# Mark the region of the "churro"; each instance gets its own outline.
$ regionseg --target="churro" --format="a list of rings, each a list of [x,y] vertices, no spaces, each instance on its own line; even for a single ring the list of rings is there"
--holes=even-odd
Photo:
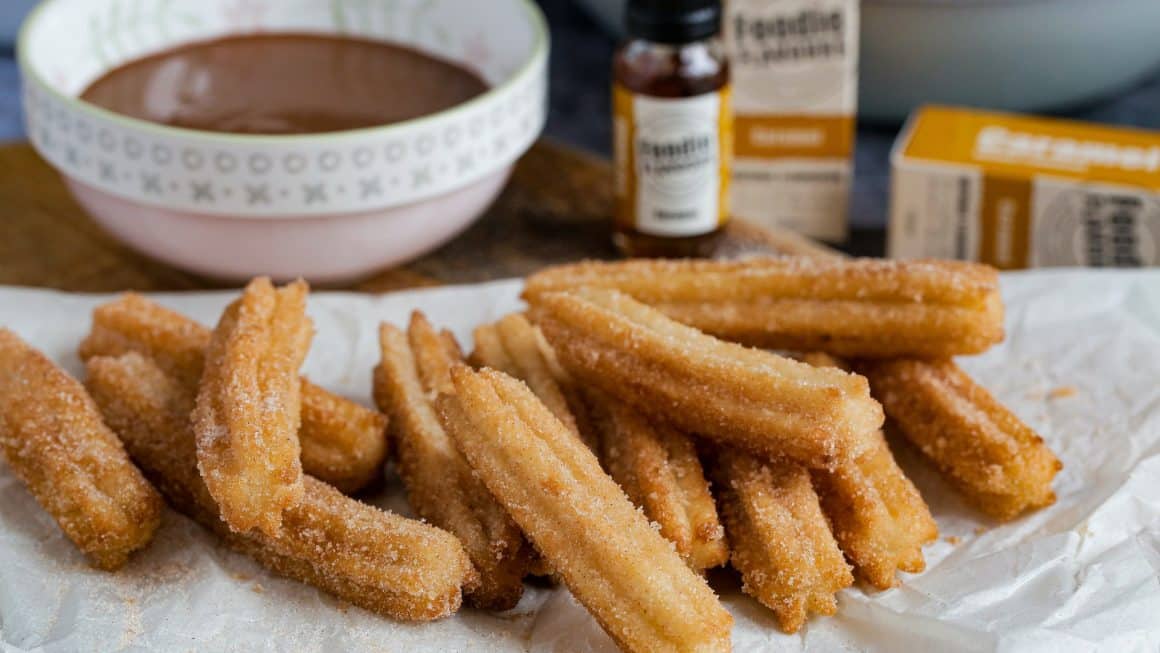
[[[744,592],[772,610],[782,630],[791,633],[799,631],[810,612],[833,616],[838,608],[835,593],[853,583],[853,576],[829,528],[806,469],[789,462],[767,462],[740,451],[723,449],[714,454],[711,469],[721,514],[731,546],[731,564],[741,573]]]
[[[442,395],[437,402],[450,434],[480,478],[528,535],[572,592],[624,651],[729,651],[732,619],[703,579],[689,569],[671,545],[653,530],[612,479],[601,470],[597,459],[524,384],[494,370],[473,371],[465,366],[451,370],[457,396]]]
[[[550,353],[541,344],[542,336],[523,314],[511,314],[495,323],[478,327],[473,333],[475,348],[470,358],[471,363],[478,367],[490,367],[524,382],[561,422],[580,437],[584,437],[580,430],[573,410],[575,399],[571,405],[557,378],[559,373],[554,373],[549,358]]]
[[[461,363],[458,347],[436,332],[421,313],[414,313],[407,334],[388,324],[380,326],[381,361],[374,374],[374,394],[379,407],[390,416],[397,445],[399,470],[410,504],[420,517],[451,532],[461,540],[480,575],[480,586],[467,596],[470,603],[478,607],[506,611],[517,604],[523,593],[522,577],[528,572],[531,550],[521,531],[472,471],[444,430],[434,409],[433,400],[440,393],[455,394],[450,377],[450,366]]]
[[[387,420],[384,414],[324,390],[303,378],[301,382],[301,423],[299,437],[303,472],[332,485],[344,493],[351,494],[366,487],[382,475],[383,467],[388,454]]]
[[[490,367],[525,382],[558,419],[585,441],[590,448],[596,445],[586,406],[582,402],[579,391],[556,359],[553,352],[537,328],[529,323],[523,314],[511,314],[495,323],[482,325],[473,332],[475,347],[468,361],[476,367]],[[528,575],[555,580],[554,572],[542,557],[533,550],[528,568]]]
[[[658,525],[660,533],[675,545],[678,552],[694,570],[702,570],[726,564],[729,553],[715,504],[693,442],[687,435],[667,426],[650,423],[637,411],[604,393],[592,390],[589,397],[594,422],[600,435],[600,460],[609,474],[651,521]]]
[[[857,456],[869,446],[868,436],[884,422],[881,407],[870,396],[866,379],[840,370],[815,367],[768,352],[724,342],[679,323],[615,290],[582,289],[567,293],[548,293],[533,295],[531,314],[567,369],[581,381],[622,399],[652,419],[666,421],[681,430],[766,455],[787,457],[812,467],[826,467]]]
[[[970,502],[983,512],[998,520],[1010,520],[1027,510],[1044,507],[1056,501],[1051,482],[1063,466],[1038,434],[975,382],[952,361],[893,360],[889,361],[864,361],[855,367],[869,378],[874,392],[899,432],[915,445]]]
[[[303,379],[301,391],[301,425],[299,436],[303,471],[348,493],[356,492],[380,475],[387,454],[386,419],[382,414],[331,393]],[[92,329],[78,350],[83,361],[96,356],[116,356],[135,351],[150,357],[168,373],[190,387],[196,388],[201,378],[205,350],[212,336],[209,329],[178,313],[163,307],[140,295],[129,293],[94,310]]]
[[[297,372],[306,357],[312,335],[312,325],[304,310],[308,288],[302,280],[277,290],[267,278],[257,278],[248,285],[242,296],[225,310],[206,351],[205,363],[195,408],[191,417],[197,438],[197,464],[211,494],[219,505],[222,518],[235,531],[245,532],[256,527],[268,535],[276,535],[281,527],[282,511],[299,503],[303,491],[298,432],[300,424],[300,383]]]
[[[926,567],[922,547],[938,537],[938,529],[923,498],[898,466],[882,432],[874,433],[874,445],[857,459],[831,470],[814,470],[813,478],[822,506],[835,537],[858,577],[878,589],[885,589],[896,585],[896,570],[919,573]],[[847,368],[847,364],[826,354],[814,352],[794,356],[814,366]]]
[[[724,339],[765,348],[826,351],[838,355],[874,358],[911,357],[940,357],[981,352],[1003,339],[1003,311],[996,270],[984,265],[953,261],[888,261],[873,259],[852,259],[789,257],[718,261],[696,260],[677,261],[637,260],[614,263],[590,262],[549,268],[528,278],[525,296],[531,303],[545,293],[582,287],[600,287],[620,290],[682,322]]]
[[[114,433],[102,421],[98,409],[85,392],[82,385],[7,329],[0,328],[0,449],[15,475],[22,480],[40,505],[54,518],[67,537],[101,570],[114,570],[123,566],[132,552],[148,546],[159,524],[162,504],[158,494],[132,463]]]
[[[309,476],[304,478],[302,502],[284,512],[281,532],[275,537],[256,531],[234,533],[220,518],[219,509],[197,468],[195,438],[188,416],[195,398],[185,382],[168,376],[153,361],[134,352],[118,358],[93,357],[88,363],[88,386],[110,426],[119,434],[130,454],[162,492],[170,505],[220,537],[229,547],[250,556],[273,572],[314,586],[352,604],[386,616],[409,621],[429,621],[453,614],[461,604],[463,587],[474,583],[474,571],[458,540],[446,532],[348,498],[330,486]]]
[[[926,569],[922,546],[937,539],[938,529],[925,502],[914,486],[898,466],[881,432],[876,432],[874,447],[852,462],[832,470],[814,470],[814,478],[823,509],[830,522],[835,537],[860,578],[878,589],[888,589],[897,583],[895,572],[899,570],[916,574]]]

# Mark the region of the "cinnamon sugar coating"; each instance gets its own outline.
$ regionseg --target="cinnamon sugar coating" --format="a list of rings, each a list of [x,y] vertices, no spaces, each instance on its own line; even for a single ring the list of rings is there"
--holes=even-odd
[[[599,454],[603,466],[629,497],[674,545],[679,553],[693,569],[699,571],[723,565],[728,561],[729,551],[716,506],[693,442],[689,436],[665,425],[653,424],[637,411],[606,394],[593,390],[589,395],[589,401],[600,438]]]
[[[364,609],[404,621],[427,621],[452,615],[462,603],[462,589],[475,583],[476,575],[460,543],[449,533],[348,498],[329,485],[308,476],[303,478],[303,500],[284,512],[282,527],[275,537],[256,530],[241,534],[228,527],[198,470],[195,437],[188,417],[196,398],[185,383],[166,374],[152,360],[133,352],[118,358],[93,357],[88,363],[88,386],[107,421],[123,440],[129,453],[161,491],[170,506],[201,524],[233,549],[251,557],[275,573],[309,584]]]
[[[658,422],[667,422],[681,430],[764,455],[786,457],[811,467],[828,467],[857,456],[869,446],[868,436],[884,422],[881,407],[871,398],[865,378],[835,369],[818,368],[768,352],[725,342],[678,323],[622,293],[608,290],[584,289],[566,293],[547,293],[533,297],[530,313],[567,369],[580,381],[612,394]]]
[[[192,419],[197,440],[197,464],[209,490],[221,509],[222,518],[232,529],[243,533],[256,528],[268,535],[277,535],[281,526],[282,512],[300,502],[303,491],[298,432],[300,424],[300,382],[297,373],[308,351],[314,328],[304,312],[308,288],[302,280],[277,290],[267,278],[257,278],[248,285],[241,297],[225,310],[207,348],[204,367]]]
[[[472,471],[447,434],[434,407],[435,397],[442,393],[455,394],[450,377],[450,367],[463,362],[458,346],[439,334],[421,313],[414,313],[407,334],[387,323],[380,326],[381,361],[374,374],[374,394],[379,407],[390,416],[397,445],[399,470],[411,507],[424,519],[455,534],[463,544],[480,575],[480,585],[468,595],[469,602],[477,607],[494,610],[506,610],[516,606],[523,593],[522,579],[528,572],[532,551],[520,529]]]
[[[42,507],[51,514],[67,537],[100,569],[112,571],[125,565],[131,553],[149,545],[159,524],[162,505],[160,496],[132,463],[117,437],[104,423],[99,412],[82,385],[7,329],[0,328],[0,451],[17,477],[21,479]]]
[[[919,449],[969,502],[988,515],[1001,521],[1013,519],[1028,510],[1033,510],[1055,503],[1052,483],[1062,464],[1038,434],[951,361],[900,360],[857,363],[857,368],[870,379],[875,396],[880,400],[898,431]]]
[[[465,366],[451,370],[457,396],[441,395],[438,404],[449,432],[477,474],[518,523],[571,591],[623,650],[636,652],[697,651],[729,651],[732,619],[704,580],[687,567],[670,543],[653,530],[612,479],[603,472],[595,455],[540,402],[526,385],[494,370],[473,371]]]
[[[731,564],[741,573],[744,592],[772,610],[782,630],[787,633],[798,632],[810,613],[833,615],[837,610],[836,592],[852,584],[853,576],[830,530],[806,469],[793,463],[764,460],[739,451],[726,449],[716,452],[710,465],[720,510],[731,546]]]
[[[301,392],[301,425],[299,436],[303,471],[351,494],[380,477],[388,451],[385,416],[316,386],[303,378]],[[93,313],[92,329],[78,349],[83,361],[98,356],[116,357],[129,352],[138,352],[151,358],[167,372],[182,382],[196,387],[201,378],[205,352],[211,337],[211,330],[185,316],[161,306],[140,295],[129,293],[98,307]]]
[[[936,357],[980,353],[1003,339],[1003,311],[996,270],[986,265],[955,261],[890,261],[875,259],[783,257],[722,261],[698,260],[634,260],[610,263],[590,262],[552,267],[530,276],[524,295],[532,304],[543,293],[587,287],[616,289],[654,307],[674,319],[724,339],[766,348],[829,352],[836,355],[880,358],[909,357]]]

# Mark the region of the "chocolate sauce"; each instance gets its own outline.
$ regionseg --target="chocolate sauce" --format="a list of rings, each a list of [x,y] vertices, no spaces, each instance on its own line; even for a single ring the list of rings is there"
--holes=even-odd
[[[189,44],[122,65],[96,81],[82,93],[82,99],[123,115],[166,125],[208,131],[247,134],[291,134],[322,133],[378,126],[403,121],[448,109],[487,91],[487,84],[473,72],[455,64],[400,45],[362,39],[301,34],[274,34],[233,37]]]

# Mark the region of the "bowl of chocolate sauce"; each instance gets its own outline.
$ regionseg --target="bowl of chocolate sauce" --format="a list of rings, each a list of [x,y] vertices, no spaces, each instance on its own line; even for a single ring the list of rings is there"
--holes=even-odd
[[[180,0],[46,0],[26,21],[19,42],[28,132],[39,153],[62,174],[70,191],[95,220],[128,245],[178,267],[215,278],[241,279],[260,274],[328,283],[352,279],[420,256],[459,234],[485,211],[504,186],[515,162],[539,136],[545,120],[548,39],[542,15],[531,0],[428,0],[408,4],[386,0]]]

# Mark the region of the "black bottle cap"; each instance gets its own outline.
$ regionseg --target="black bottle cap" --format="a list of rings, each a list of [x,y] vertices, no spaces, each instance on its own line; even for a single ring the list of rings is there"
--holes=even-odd
[[[721,30],[722,0],[628,0],[626,15],[627,32],[632,37],[660,43],[677,44],[694,42],[716,36]]]

